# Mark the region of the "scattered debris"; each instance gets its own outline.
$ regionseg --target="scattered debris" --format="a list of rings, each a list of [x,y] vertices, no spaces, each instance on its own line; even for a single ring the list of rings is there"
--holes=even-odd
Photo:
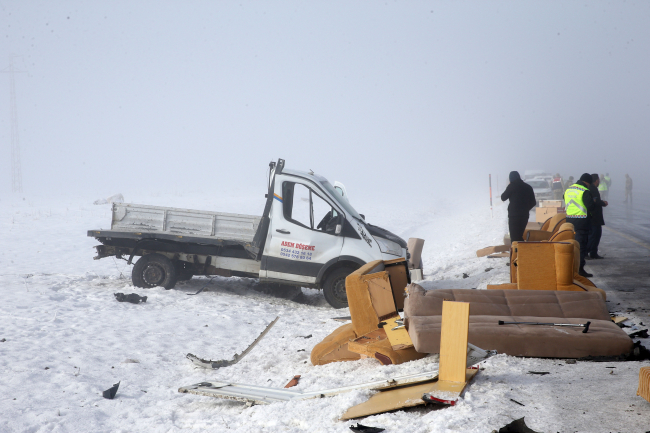
[[[375,390],[389,390],[399,387],[418,385],[423,385],[430,388],[431,382],[438,377],[438,370],[401,376],[391,377],[387,379],[325,390],[311,391],[299,391],[266,387],[228,382],[203,382],[179,388],[179,393],[188,393],[212,397],[230,399],[248,402],[266,404],[281,401],[301,400],[331,396],[354,390],[366,389]],[[416,397],[421,398],[421,394]]]
[[[301,376],[302,375],[295,375],[287,384],[284,388],[289,388],[293,387],[297,385]]]
[[[187,295],[193,296],[191,295],[197,295],[203,291],[205,290],[206,292],[208,289],[208,287],[206,286],[201,288],[195,293],[188,293]]]
[[[279,320],[279,316],[277,316],[248,347],[240,354],[235,354],[232,360],[220,360],[214,361],[201,359],[190,353],[185,356],[196,365],[205,368],[216,369],[229,366],[237,363],[252,350],[252,349],[268,332],[275,323]]]
[[[362,425],[358,423],[357,424],[356,426],[352,425],[349,427],[351,431],[362,433],[379,433],[384,431],[386,429],[375,427],[373,427]]]
[[[612,321],[617,324],[625,321],[629,319],[627,317],[619,316],[614,316],[613,318],[612,316]]]
[[[567,359],[566,362],[566,364],[576,364],[577,362],[577,360],[575,359]]]
[[[341,317],[336,317],[331,319],[334,320],[343,322],[352,320],[351,319],[351,316],[343,316]]]
[[[49,370],[50,368],[49,367],[45,367],[44,370]]]
[[[494,269],[495,268],[489,267],[485,269],[484,272],[488,272]]]
[[[140,363],[140,361],[136,359],[127,359],[123,361],[121,362],[123,363]]]
[[[525,405],[513,399],[511,399],[509,400],[521,406],[525,406]]]
[[[546,375],[551,373],[549,372],[533,371],[529,371],[528,374],[541,375]]]
[[[0,342],[4,342],[8,341],[4,338],[0,340]]]
[[[467,385],[479,371],[477,367],[467,367],[485,359],[495,354],[495,351],[486,351],[468,343],[469,317],[469,303],[444,301],[442,313],[442,323],[449,325],[441,329],[439,373],[438,382],[412,384],[394,389],[385,390],[374,395],[364,402],[350,408],[341,416],[342,420],[353,419],[399,409],[432,403],[451,405],[455,404]]]
[[[298,337],[307,339],[312,338],[312,334],[310,334],[306,336],[298,336]]]
[[[147,298],[147,296],[141,296],[135,293],[132,293],[128,295],[126,295],[122,293],[115,293],[114,295],[117,301],[120,302],[129,302],[134,304],[138,304],[141,302],[146,302]]]
[[[297,352],[303,352],[306,350],[304,349],[301,349],[297,350]]]
[[[634,343],[633,348],[631,352],[627,354],[616,356],[590,356],[578,359],[582,361],[605,362],[616,362],[635,361],[639,361],[650,360],[650,351],[646,348],[638,341]]]
[[[524,417],[516,420],[508,424],[500,429],[497,433],[539,433],[529,428],[525,423]]]
[[[587,333],[591,322],[589,321],[584,324],[557,323],[532,322],[506,322],[499,319],[498,325],[542,325],[550,326],[579,327],[584,327],[583,333]]]
[[[465,273],[463,273],[462,276],[463,279],[469,278],[469,274]]]
[[[649,337],[648,333],[648,329],[644,329],[629,334],[627,335],[631,338],[647,338]]]
[[[107,399],[114,399],[118,389],[121,382],[121,381],[112,386],[112,387],[104,391],[103,392],[103,397]]]

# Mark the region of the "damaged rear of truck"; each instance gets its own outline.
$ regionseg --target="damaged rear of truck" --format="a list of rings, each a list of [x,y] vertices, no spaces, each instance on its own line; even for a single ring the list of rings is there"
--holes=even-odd
[[[283,159],[270,163],[265,207],[261,217],[237,214],[118,203],[113,204],[111,230],[90,230],[87,234],[100,242],[95,259],[115,256],[132,264],[135,257],[139,257],[132,270],[132,281],[135,286],[147,288],[161,286],[170,290],[178,281],[187,280],[196,275],[238,276],[256,278],[272,287],[284,285],[322,289],[326,300],[335,308],[346,307],[345,277],[366,263],[376,260],[408,259],[407,243],[401,238],[384,229],[368,224],[349,202],[343,185],[337,182],[334,187],[327,179],[314,173],[285,169]]]

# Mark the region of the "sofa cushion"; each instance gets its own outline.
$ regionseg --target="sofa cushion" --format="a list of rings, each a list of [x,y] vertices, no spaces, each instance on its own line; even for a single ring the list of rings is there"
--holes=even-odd
[[[470,302],[470,316],[480,315],[510,316],[515,315],[522,316],[576,318],[611,320],[605,303],[601,295],[596,292],[574,291],[555,291],[493,290],[449,289],[426,290],[414,283],[409,286],[404,309],[406,317],[423,316],[440,316],[442,312],[442,304],[443,300]]]
[[[557,317],[511,316],[472,315],[470,305],[469,331],[468,342],[486,350],[492,350],[514,356],[562,358],[579,358],[589,356],[615,356],[627,354],[632,350],[633,343],[626,333],[610,320],[591,319],[591,324],[586,334],[581,327],[561,327],[533,325],[498,325],[498,320],[509,321],[542,322],[584,324],[586,319]],[[440,346],[441,316],[415,316],[408,319],[408,331],[416,350],[423,353],[439,353]]]

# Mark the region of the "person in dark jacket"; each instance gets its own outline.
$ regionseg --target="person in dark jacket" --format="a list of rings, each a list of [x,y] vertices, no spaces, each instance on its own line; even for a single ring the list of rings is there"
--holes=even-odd
[[[511,241],[523,241],[523,236],[529,217],[530,210],[535,207],[536,203],[535,195],[532,187],[523,181],[517,171],[512,171],[509,175],[510,182],[506,189],[501,196],[502,201],[509,200],[508,212],[509,226]]]
[[[594,200],[594,205],[591,223],[592,223],[588,237],[588,255],[584,259],[603,259],[603,257],[598,254],[598,248],[602,233],[602,226],[605,225],[603,211],[604,207],[608,206],[608,202],[601,199],[600,190],[598,189],[600,182],[599,174],[592,174],[592,182],[589,188]]]
[[[579,274],[585,277],[592,277],[593,275],[586,272],[584,268],[585,264],[585,258],[587,253],[589,232],[591,228],[591,222],[595,204],[591,193],[589,187],[592,181],[592,176],[588,173],[584,173],[576,183],[567,189],[565,193],[565,203],[570,190],[585,191],[580,194],[582,205],[580,203],[581,215],[573,215],[570,206],[576,206],[566,202],[567,214],[567,222],[574,224],[575,235],[575,239],[580,245],[580,263]]]

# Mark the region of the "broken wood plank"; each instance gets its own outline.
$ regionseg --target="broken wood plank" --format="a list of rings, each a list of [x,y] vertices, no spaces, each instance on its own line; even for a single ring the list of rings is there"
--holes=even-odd
[[[423,395],[422,398],[425,402],[433,402],[451,405],[454,405],[468,384],[478,372],[478,368],[468,368],[465,375],[464,382],[456,382],[439,380],[434,385],[431,390]]]
[[[469,313],[470,303],[462,302],[443,301],[441,327],[440,355],[439,368],[439,379],[444,381],[459,382],[465,382],[466,376],[466,365],[468,341],[469,317]]]
[[[395,316],[385,320],[385,324],[383,327],[393,350],[399,350],[411,347],[413,347],[413,343],[405,327],[401,325],[402,321],[399,315]]]
[[[428,402],[434,402],[454,405],[466,386],[467,382],[457,383],[453,383],[455,386],[448,382],[440,386],[438,381],[405,386],[397,388],[379,392],[366,401],[350,408],[341,416],[340,420],[346,420],[363,417],[376,414],[425,404]],[[467,369],[466,377],[468,382],[474,377],[479,369]],[[437,399],[433,395],[449,397],[447,400]]]

